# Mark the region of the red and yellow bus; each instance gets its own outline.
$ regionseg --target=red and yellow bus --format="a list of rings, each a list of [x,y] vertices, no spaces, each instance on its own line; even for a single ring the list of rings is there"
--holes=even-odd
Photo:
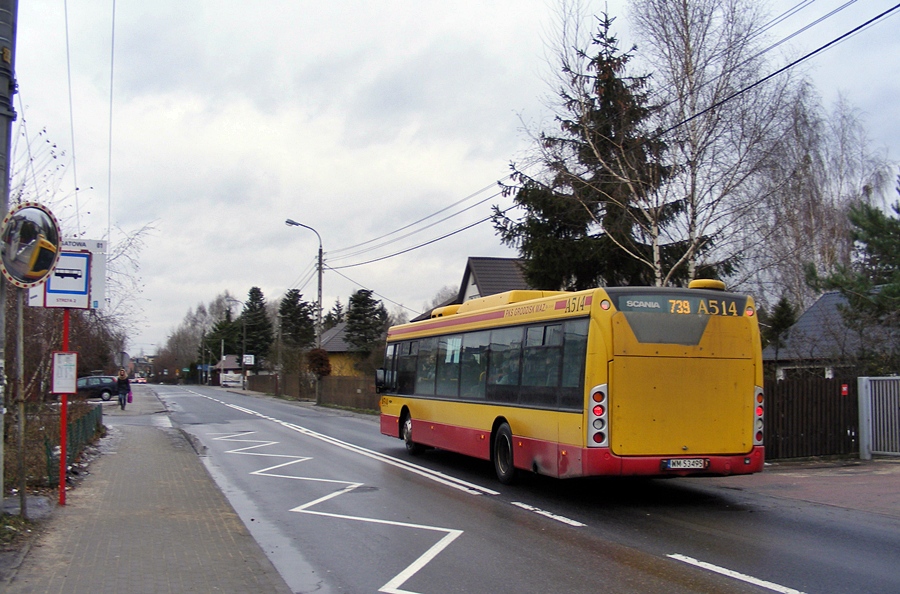
[[[726,291],[721,281],[694,281],[689,288],[621,287],[572,292],[513,291],[435,310],[427,320],[395,326],[389,330],[384,369],[379,374],[381,433],[403,439],[410,454],[417,454],[425,447],[434,447],[492,461],[499,482],[510,483],[519,469],[556,477],[612,475],[725,475],[761,472],[764,462],[763,430],[764,402],[760,336],[753,298]]]

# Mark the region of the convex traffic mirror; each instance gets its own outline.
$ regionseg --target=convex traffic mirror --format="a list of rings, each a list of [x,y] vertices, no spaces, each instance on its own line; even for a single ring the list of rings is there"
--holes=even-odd
[[[45,206],[37,203],[23,203],[10,210],[0,226],[0,267],[4,276],[14,285],[21,288],[33,287],[44,281],[52,271],[58,260],[60,249],[60,237],[58,225],[54,216]]]

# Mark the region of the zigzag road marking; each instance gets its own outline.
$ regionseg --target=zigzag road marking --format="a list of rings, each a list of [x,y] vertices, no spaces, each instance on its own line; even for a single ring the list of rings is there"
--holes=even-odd
[[[342,489],[291,509],[292,512],[346,520],[431,531],[445,534],[442,538],[402,571],[378,590],[387,594],[417,594],[411,591],[400,589],[402,585],[433,559],[456,539],[463,534],[462,530],[364,517],[330,513],[312,510],[313,507],[347,493],[363,485],[363,483],[283,474],[272,472],[289,466],[311,460],[312,457],[251,451],[279,444],[275,441],[243,439],[256,432],[225,433],[211,433],[220,436],[213,439],[217,441],[252,444],[226,451],[232,454],[280,458],[289,460],[249,473],[253,475],[321,483],[341,484],[346,486]]]

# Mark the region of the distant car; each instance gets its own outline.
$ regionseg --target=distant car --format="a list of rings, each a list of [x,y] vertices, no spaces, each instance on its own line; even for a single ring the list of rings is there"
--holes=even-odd
[[[88,398],[100,398],[105,401],[109,401],[113,394],[117,393],[117,376],[88,376],[77,379],[77,395]]]
[[[139,384],[146,384],[147,382],[146,378],[138,376],[138,377],[133,378],[132,383]]]

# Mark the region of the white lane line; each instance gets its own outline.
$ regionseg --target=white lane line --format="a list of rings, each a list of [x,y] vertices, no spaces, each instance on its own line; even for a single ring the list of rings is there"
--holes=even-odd
[[[206,395],[185,390],[238,411],[279,424],[286,428],[341,448],[407,471],[439,483],[473,495],[499,495],[500,493],[491,489],[421,466],[322,434],[301,426],[268,416],[248,408],[228,403]]]
[[[768,589],[781,594],[805,594],[801,591],[787,587],[724,568],[686,556],[678,554],[668,554],[667,557],[716,573]]]
[[[580,522],[553,513],[521,502],[511,502],[513,505],[523,509],[537,514],[563,523],[575,527],[584,527],[587,525]]]

